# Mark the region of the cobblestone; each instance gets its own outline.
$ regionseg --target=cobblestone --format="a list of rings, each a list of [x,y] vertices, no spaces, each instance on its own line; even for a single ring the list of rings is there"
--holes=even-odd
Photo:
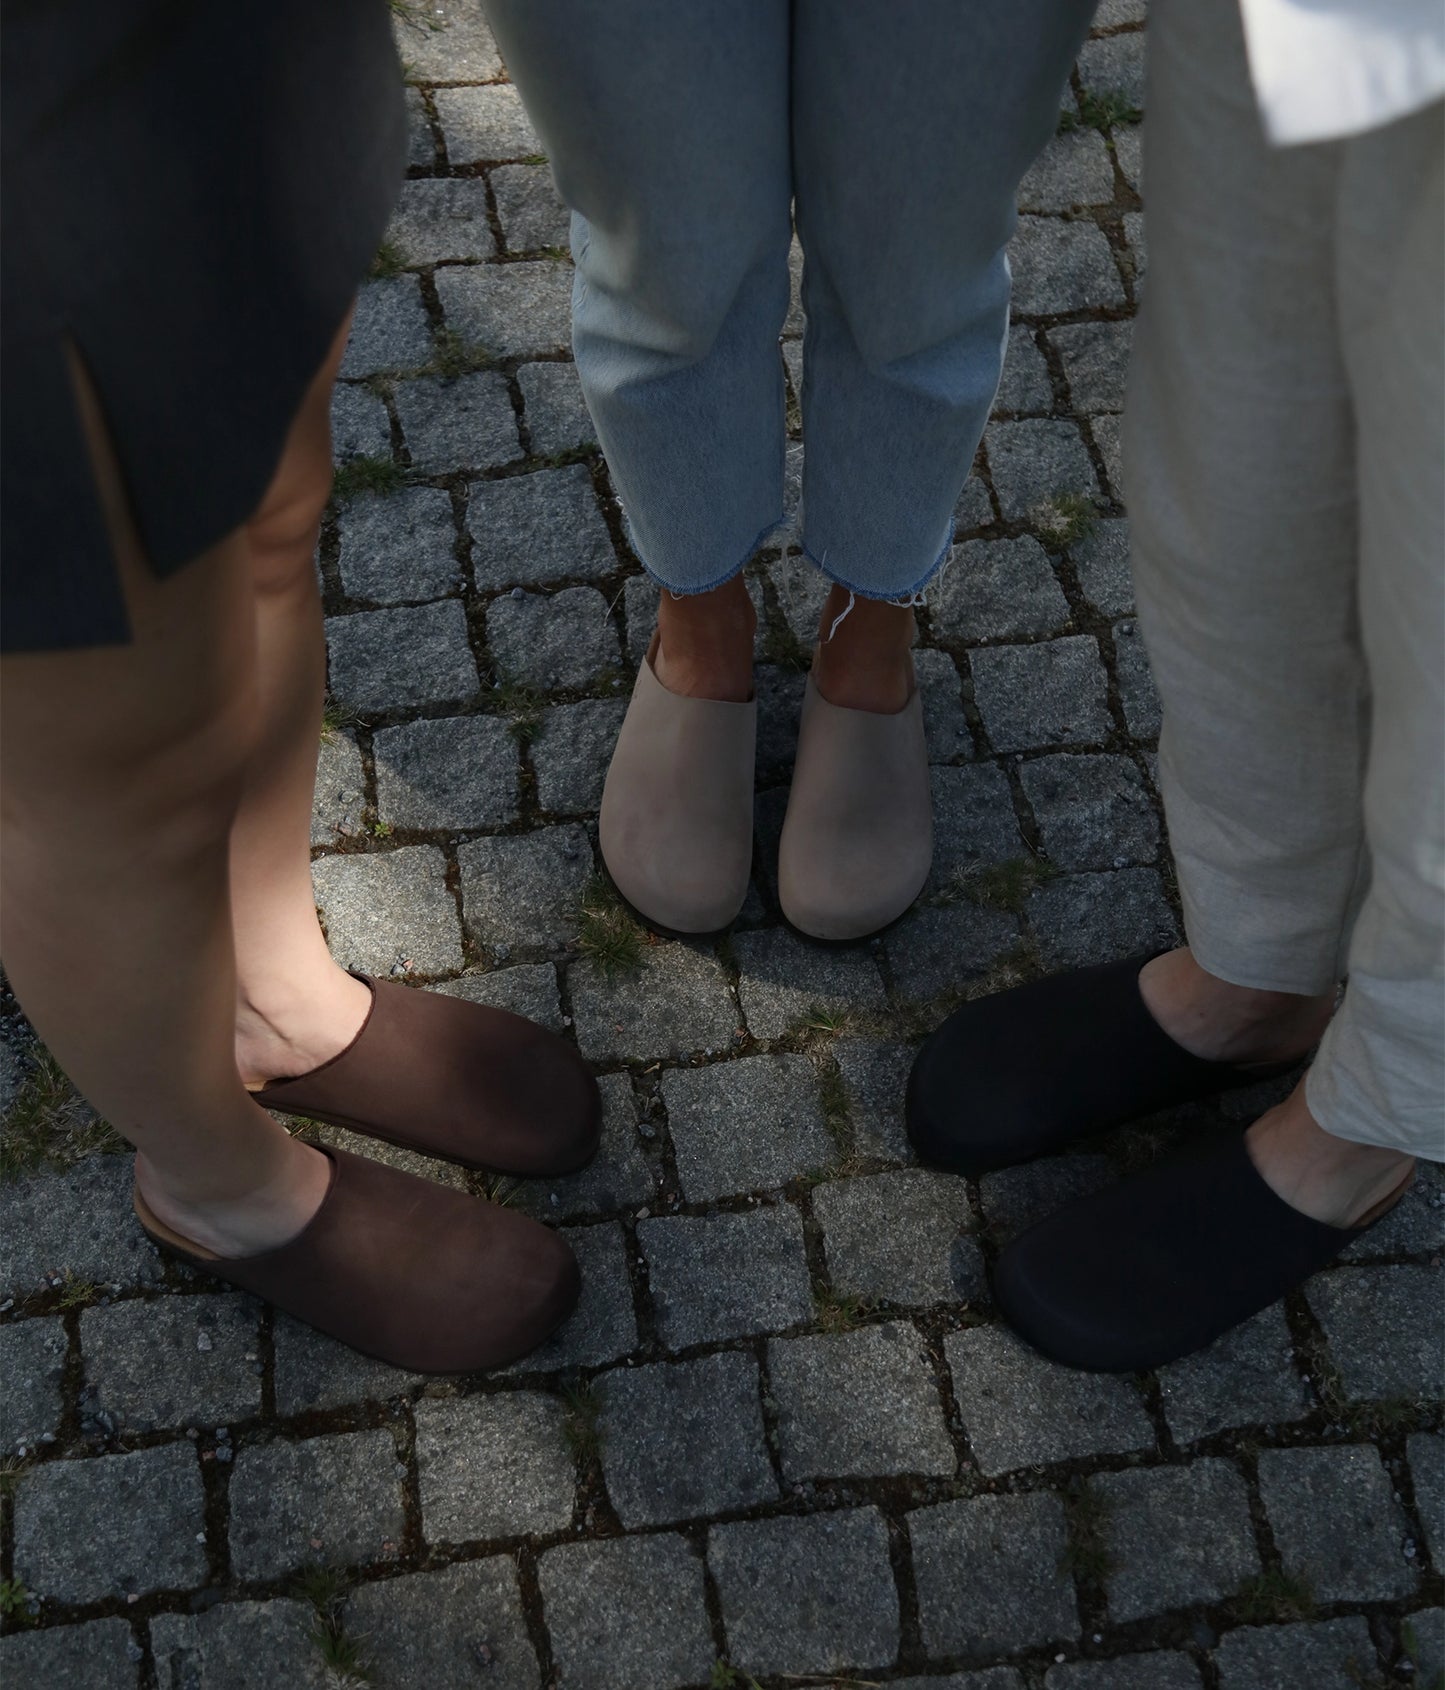
[[[520,164],[498,167],[490,175],[504,239],[510,252],[519,253],[567,246],[569,238],[570,217],[554,186],[550,170],[544,166]]]
[[[1203,1350],[1159,1370],[1160,1401],[1173,1438],[1181,1447],[1230,1427],[1295,1422],[1311,1410],[1313,1401],[1294,1364],[1290,1335],[1282,1308],[1275,1304]]]
[[[107,1618],[38,1632],[17,1632],[0,1639],[0,1680],[19,1690],[130,1690],[137,1682],[137,1663],[132,1654],[130,1628],[119,1618]],[[163,1679],[159,1690],[173,1690]]]
[[[349,1594],[345,1612],[346,1634],[361,1638],[373,1682],[382,1690],[448,1690],[452,1687],[484,1682],[487,1690],[539,1690],[540,1676],[520,1598],[516,1568],[510,1557],[497,1556],[444,1568],[365,1584]]]
[[[1080,1629],[1072,1581],[1060,1570],[1066,1550],[1065,1514],[1057,1496],[1037,1493],[946,1502],[914,1511],[906,1516],[918,1598],[919,1621],[925,1650],[931,1655],[997,1656],[1011,1654],[1041,1644],[1077,1638]]]
[[[541,152],[540,142],[514,86],[503,86],[441,88],[434,97],[449,162],[452,167],[532,157]]]
[[[951,657],[945,652],[931,648],[914,648],[915,671],[921,699],[928,756],[931,764],[949,764],[960,758],[967,759],[973,755],[972,738],[962,704],[959,672]]]
[[[638,1349],[639,1337],[622,1229],[615,1221],[602,1225],[564,1227],[561,1234],[575,1254],[583,1282],[578,1308],[556,1334],[506,1371],[512,1374],[546,1373],[613,1362]]]
[[[732,1663],[753,1674],[810,1674],[889,1667],[895,1662],[900,1642],[899,1604],[890,1568],[886,1527],[880,1514],[872,1508],[713,1526],[708,1536],[708,1562],[717,1590]]]
[[[459,587],[463,573],[454,553],[455,537],[450,498],[443,490],[412,486],[390,496],[362,495],[344,504],[339,515],[340,548],[338,561],[343,586],[350,599],[384,605],[439,598]]]
[[[1307,1685],[1310,1690],[1359,1690],[1360,1685],[1374,1682],[1376,1656],[1366,1621],[1354,1616],[1320,1623],[1237,1629],[1222,1638],[1214,1654],[1221,1690],[1270,1690],[1289,1684]]]
[[[488,469],[510,464],[523,456],[517,425],[504,377],[492,372],[478,372],[444,379],[425,377],[397,384],[395,402],[413,468],[433,475]],[[422,593],[411,593],[410,598],[424,597]]]
[[[110,1307],[87,1309],[79,1319],[84,1384],[93,1394],[94,1412],[109,1412],[118,1426],[134,1432],[220,1425],[259,1413],[262,1399],[261,1381],[252,1363],[259,1347],[258,1320],[261,1307],[250,1298],[234,1295],[209,1295],[126,1301]]]
[[[1087,1456],[1116,1455],[1155,1449],[1155,1434],[1137,1392],[1128,1382],[1115,1376],[1077,1372],[1052,1366],[1002,1327],[981,1327],[948,1335],[944,1347],[967,1437],[981,1473],[988,1479],[1031,1465],[1045,1465]]]
[[[313,1639],[315,1611],[299,1600],[278,1599],[267,1601],[239,1601],[192,1614],[162,1613],[152,1620],[150,1629],[159,1690],[271,1690],[275,1685],[320,1690],[334,1682]]]
[[[1068,605],[1041,544],[1030,535],[1007,539],[969,541],[955,548],[950,566],[937,589],[931,609],[932,624],[941,637],[965,641],[1052,633],[1064,627],[1071,619]]]
[[[1115,182],[1111,160],[1103,136],[1092,129],[1083,128],[1056,134],[1023,177],[1017,198],[1021,210],[1028,212],[1063,212],[1075,207],[1108,204],[1115,196]]]
[[[565,1178],[530,1182],[519,1199],[523,1207],[542,1218],[556,1220],[615,1212],[647,1202],[655,1193],[654,1178],[641,1149],[637,1132],[638,1112],[629,1077],[611,1074],[598,1079],[603,1108],[601,1143],[595,1158],[583,1171]]]
[[[572,272],[570,264],[549,260],[494,266],[453,267],[438,272],[435,284],[446,322],[466,342],[478,345],[491,355],[504,358],[526,358],[566,351],[570,346],[570,303]]]
[[[581,894],[592,873],[591,848],[585,831],[578,825],[562,825],[525,834],[474,840],[458,848],[464,914],[468,930],[478,942],[495,948],[500,945],[540,947],[563,944],[575,930]]]
[[[1142,149],[1143,129],[1142,125],[1115,126],[1112,135],[1115,156],[1129,186],[1138,192],[1141,186],[1142,174]]]
[[[348,344],[338,373],[342,379],[359,379],[378,374],[412,369],[427,363],[433,355],[433,344],[417,277],[405,276],[361,283]]]
[[[1072,398],[1078,408],[1086,413],[1122,411],[1133,323],[1126,321],[1089,322],[1058,326],[1048,331],[1048,337],[1059,353]]]
[[[414,846],[378,853],[324,857],[313,863],[313,883],[333,956],[341,965],[384,977],[396,970],[424,975],[457,971],[462,965],[461,939],[454,900],[445,885],[445,860],[434,846]]]
[[[595,427],[586,406],[575,366],[570,363],[536,363],[524,365],[516,376],[523,394],[525,414],[534,452],[549,455],[584,448],[595,448]]]
[[[1100,1474],[1088,1482],[1106,1511],[1104,1534],[1112,1562],[1104,1577],[1111,1622],[1123,1623],[1175,1609],[1219,1601],[1236,1593],[1244,1581],[1260,1571],[1245,1486],[1237,1470],[1225,1460],[1199,1458],[1188,1467]],[[1209,1531],[1180,1531],[1181,1521],[1209,1520]]]
[[[1005,520],[1026,520],[1048,501],[1062,494],[1094,495],[1098,490],[1097,478],[1076,423],[1057,419],[1029,419],[989,423],[984,435],[994,487]]]
[[[368,1564],[396,1558],[405,1527],[401,1479],[403,1473],[391,1435],[382,1429],[243,1448],[236,1455],[230,1489],[230,1545],[232,1566],[240,1579],[271,1579],[314,1561],[329,1565]]]
[[[422,1385],[422,1377],[369,1358],[293,1319],[278,1313],[274,1318],[273,1340],[275,1405],[278,1414],[287,1417],[340,1408],[364,1402],[386,1402]]]
[[[694,1069],[677,1069],[664,1076],[661,1089],[669,1120],[678,1172],[684,1196],[690,1202],[701,1202],[783,1184],[829,1162],[837,1151],[823,1121],[815,1072],[806,1057],[778,1053]]]
[[[1135,109],[1143,109],[1145,89],[1145,33],[1132,32],[1090,40],[1081,48],[1078,59],[1079,76],[1086,89],[1095,94],[1118,93]]]
[[[637,1226],[638,1243],[646,1262],[660,1336],[669,1350],[783,1329],[811,1318],[813,1305],[799,1215],[784,1203],[743,1213],[644,1219]]]
[[[898,1043],[860,1038],[842,1038],[834,1045],[833,1054],[844,1086],[856,1152],[895,1161],[912,1160],[905,1133],[903,1107],[904,1087],[914,1052]]]
[[[406,87],[405,95],[408,135],[408,167],[430,170],[435,168],[437,163],[436,148],[431,129],[431,122],[421,91],[414,87]]]
[[[1115,626],[1115,668],[1120,700],[1129,732],[1136,740],[1148,742],[1158,738],[1161,722],[1161,703],[1153,680],[1145,643],[1135,621],[1124,621]]]
[[[482,0],[432,0],[426,13],[416,22],[394,16],[394,30],[400,57],[409,69],[409,80],[427,83],[487,81],[503,75],[502,62],[485,16]]]
[[[917,908],[908,915],[882,940],[890,964],[897,997],[906,1002],[926,1003],[988,973],[993,964],[1019,946],[1017,919],[1002,912],[978,908],[967,902],[944,908]]]
[[[1157,869],[1136,867],[1113,872],[1070,875],[1042,886],[1031,895],[1027,914],[1047,964],[1056,970],[1112,960],[1177,942],[1179,926],[1165,895]]]
[[[1022,216],[1008,251],[1013,274],[1013,312],[1025,316],[1059,313],[1096,307],[1119,307],[1125,303],[1122,285],[1105,234],[1089,221],[1069,222],[1054,217]]]
[[[46,1601],[80,1604],[168,1589],[188,1589],[204,1580],[207,1564],[201,1479],[195,1450],[185,1442],[125,1454],[48,1462],[20,1478],[13,1501],[14,1577],[28,1592]]]
[[[1407,1441],[1408,1462],[1414,1485],[1416,1509],[1423,1524],[1431,1555],[1438,1566],[1445,1561],[1445,1434],[1413,1434]]]
[[[333,455],[338,465],[358,457],[377,457],[389,459],[391,455],[390,425],[384,403],[365,387],[342,382],[335,387],[331,409],[331,422]]]
[[[574,704],[555,706],[543,712],[529,749],[536,778],[538,804],[543,811],[558,814],[595,813],[600,803],[608,766],[627,707],[624,700],[585,699]]]
[[[617,569],[617,560],[585,466],[576,465],[474,486],[466,519],[472,538],[473,569],[480,591],[513,585],[542,586],[573,578],[599,579]]]
[[[487,611],[487,639],[499,670],[506,679],[545,690],[582,688],[592,684],[620,663],[620,647],[605,597],[593,587],[571,587],[549,595],[525,593],[520,599],[509,595],[494,601]]]
[[[1406,1656],[1416,1670],[1415,1683],[1437,1690],[1445,1678],[1445,1608],[1436,1607],[1415,1611],[1402,1624],[1402,1634]]]
[[[604,1376],[597,1388],[602,1405],[598,1425],[608,1494],[625,1528],[656,1525],[740,1510],[777,1500],[778,1488],[765,1445],[757,1365],[750,1356],[726,1351],[689,1362],[617,1370]]]
[[[450,1401],[423,1400],[415,1409],[416,1451],[423,1530],[432,1545],[551,1533],[566,1529],[572,1518],[576,1481],[575,1465],[564,1436],[565,1409],[561,1399],[529,1391]]]
[[[790,1483],[817,1478],[874,1478],[905,1474],[952,1476],[958,1463],[944,1421],[937,1387],[917,1330],[904,1322],[891,1322],[854,1331],[774,1341],[767,1348],[783,1474]]]
[[[1063,870],[1101,869],[1153,862],[1158,854],[1160,829],[1141,774],[1131,759],[1122,756],[1051,755],[1024,763],[1019,770],[1021,784],[1037,821],[1044,850],[1051,862]]]
[[[1106,1157],[1080,1154],[1052,1157],[984,1174],[978,1184],[987,1226],[999,1241],[1007,1241],[1047,1214],[1110,1183],[1114,1176]]]
[[[312,846],[333,846],[342,841],[359,836],[363,829],[365,806],[365,777],[360,753],[353,736],[338,729],[323,734],[318,750],[318,762],[311,834]]]
[[[507,1010],[538,1022],[556,1033],[565,1028],[558,989],[556,970],[551,964],[524,964],[494,969],[484,973],[471,973],[437,985],[434,989],[449,995]]]
[[[495,243],[487,217],[485,183],[479,179],[415,180],[404,182],[387,236],[401,248],[409,265],[422,265],[451,260],[485,260],[495,256]]]
[[[809,944],[787,930],[776,928],[737,936],[732,945],[739,969],[738,993],[747,1023],[754,1036],[766,1040],[780,1039],[822,1011],[826,1016],[880,1012],[887,1006],[883,985],[875,960],[864,951],[825,950]]]
[[[538,1575],[553,1652],[564,1683],[599,1690],[665,1690],[706,1680],[715,1659],[705,1604],[702,1561],[694,1547],[678,1534],[666,1534],[563,1545],[545,1552],[538,1561]]]
[[[970,1236],[971,1218],[965,1186],[955,1178],[919,1169],[905,1169],[864,1178],[851,1178],[820,1185],[813,1192],[814,1213],[824,1230],[827,1265],[832,1288],[838,1296],[884,1301],[904,1307],[981,1301],[985,1294],[984,1266],[977,1242]]]
[[[156,1252],[135,1224],[131,1201],[133,1181],[130,1158],[100,1155],[62,1174],[44,1173],[0,1185],[0,1294],[27,1295],[42,1287],[48,1275],[69,1273],[79,1280],[128,1286],[153,1283],[161,1276]]]
[[[34,1319],[0,1327],[0,1451],[12,1450],[18,1445],[32,1446],[39,1437],[57,1432],[64,1409],[62,1387],[69,1342],[60,1319]]]
[[[464,610],[459,600],[451,599],[420,606],[388,609],[327,618],[326,628],[332,697],[366,715],[394,710],[464,704],[474,697],[479,687],[476,664],[468,643]]]
[[[740,1010],[729,992],[725,971],[714,956],[682,943],[649,947],[637,973],[608,980],[592,963],[575,964],[569,973],[579,1049],[589,1060],[603,1062],[625,1058],[676,1059],[696,1052],[727,1049],[739,1028]]]
[[[1086,535],[1069,548],[1084,594],[1099,613],[1108,617],[1128,616],[1133,610],[1133,586],[1130,571],[1128,522],[1123,518],[1106,518],[1095,523]]]
[[[1417,1162],[1415,1179],[1398,1203],[1377,1223],[1341,1253],[1341,1262],[1353,1263],[1406,1254],[1430,1254],[1445,1251],[1445,1167],[1435,1163]]]
[[[1375,1449],[1363,1446],[1260,1451],[1259,1488],[1286,1572],[1302,1580],[1320,1602],[1388,1600],[1410,1595],[1418,1584],[1418,1573],[1402,1553],[1409,1526],[1402,1509],[1393,1501],[1393,1485]]]
[[[517,816],[518,760],[507,722],[495,717],[471,716],[441,720],[424,720],[377,732],[373,742],[380,818],[386,825],[408,829],[448,830],[502,827]]]
[[[967,885],[969,876],[982,867],[1015,861],[1030,854],[1019,830],[1009,786],[1001,770],[990,763],[961,767],[934,768],[932,779],[935,819],[935,847],[931,885],[954,894]]]
[[[1013,325],[1008,339],[1000,382],[994,405],[995,413],[1012,413],[1049,412],[1053,405],[1053,390],[1047,364],[1030,331],[1022,325]],[[986,492],[983,503],[987,506]]]
[[[1181,1653],[1157,1651],[1144,1654],[1118,1657],[1105,1661],[1075,1662],[1050,1668],[1044,1679],[1044,1690],[1202,1690],[1202,1681],[1198,1667],[1188,1656]]]
[[[1062,744],[1094,744],[1104,739],[1111,726],[1106,700],[1106,681],[1096,640],[1091,635],[1074,635],[1033,645],[1005,646],[972,652],[970,660],[979,710],[994,750],[1001,752],[1020,751]]]
[[[1342,1268],[1309,1281],[1306,1296],[1330,1343],[1330,1351],[1349,1397],[1372,1401],[1403,1398],[1415,1401],[1433,1401],[1445,1394],[1445,1365],[1437,1338],[1442,1279],[1438,1269],[1406,1265],[1368,1268]]]

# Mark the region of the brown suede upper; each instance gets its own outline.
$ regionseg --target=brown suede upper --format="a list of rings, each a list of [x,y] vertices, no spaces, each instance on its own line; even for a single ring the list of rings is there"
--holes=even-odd
[[[371,1012],[351,1045],[326,1064],[298,1078],[275,1082],[253,1094],[262,1106],[308,1117],[467,1166],[524,1177],[551,1176],[577,1171],[594,1156],[600,1136],[600,1100],[596,1083],[573,1046],[539,1025],[507,1011],[360,975],[374,992]]]

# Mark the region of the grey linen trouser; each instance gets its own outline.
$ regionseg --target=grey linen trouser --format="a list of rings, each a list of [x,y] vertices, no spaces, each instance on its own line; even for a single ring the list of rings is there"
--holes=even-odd
[[[1150,263],[1125,416],[1125,468],[1140,618],[1162,697],[1161,778],[1191,947],[1206,970],[1242,986],[1319,993],[1348,973],[1345,996],[1306,1082],[1310,1110],[1332,1135],[1445,1160],[1445,242],[1441,104],[1357,137],[1281,149],[1266,143],[1248,74],[1237,0],[1156,0],[1151,8],[1145,178]]]

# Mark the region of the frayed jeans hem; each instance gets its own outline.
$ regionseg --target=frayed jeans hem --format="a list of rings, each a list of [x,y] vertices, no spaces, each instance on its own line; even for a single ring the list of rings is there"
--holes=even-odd
[[[953,540],[951,535],[937,557],[915,584],[897,591],[886,592],[858,584],[846,578],[833,569],[804,543],[800,548],[802,555],[830,581],[859,598],[892,604],[905,608],[913,608],[923,603],[923,595],[946,565],[953,545]]]
[[[765,524],[739,561],[714,578],[700,585],[677,586],[667,580],[644,559],[628,524],[628,539],[645,572],[651,580],[675,599],[701,595],[727,584],[744,570],[749,562],[769,538],[787,519],[782,514]]]

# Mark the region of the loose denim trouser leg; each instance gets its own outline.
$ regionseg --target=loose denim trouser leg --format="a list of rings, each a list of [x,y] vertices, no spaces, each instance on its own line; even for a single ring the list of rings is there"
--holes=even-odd
[[[903,598],[927,582],[951,542],[952,516],[996,388],[1006,334],[1009,279],[1005,255],[1019,178],[1056,126],[1059,94],[1092,12],[1092,0],[1042,0],[1006,6],[950,0],[612,0],[488,0],[488,14],[573,214],[575,352],[579,374],[639,555],[653,576],[679,594],[703,591],[733,576],[783,514],[784,393],[777,339],[786,313],[793,198],[805,260],[805,548],[830,576],[866,597]]]
[[[1266,144],[1249,82],[1236,0],[1157,0],[1150,13],[1150,83],[1145,162],[1150,264],[1125,418],[1125,471],[1140,614],[1164,705],[1161,776],[1190,943],[1204,968],[1239,985],[1303,993],[1326,991],[1348,970],[1347,993],[1306,1082],[1311,1111],[1333,1135],[1439,1158],[1445,1155],[1445,540],[1441,525],[1445,359],[1442,355],[1442,112],[1438,106],[1357,138],[1280,150]]]

